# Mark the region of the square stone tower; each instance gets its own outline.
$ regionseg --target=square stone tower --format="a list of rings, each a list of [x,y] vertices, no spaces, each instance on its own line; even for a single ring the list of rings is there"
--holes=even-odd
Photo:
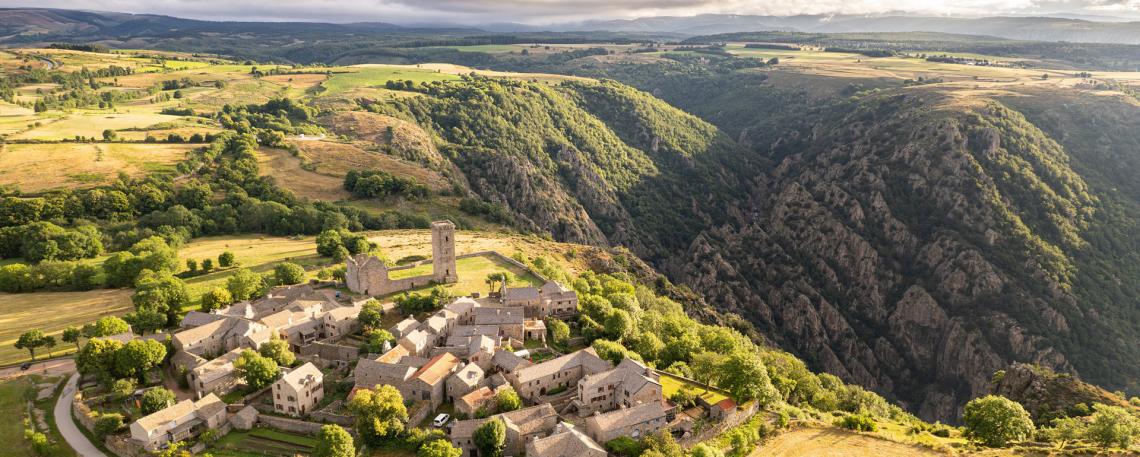
[[[456,256],[455,249],[455,228],[452,222],[445,220],[432,222],[431,227],[432,255],[433,273],[437,281],[443,283],[457,282]]]

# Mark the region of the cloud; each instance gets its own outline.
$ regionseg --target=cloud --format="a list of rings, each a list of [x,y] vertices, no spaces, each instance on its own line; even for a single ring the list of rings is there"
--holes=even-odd
[[[798,1],[776,0],[237,0],[88,0],[82,4],[82,9],[91,10],[158,14],[206,20],[362,22],[477,24],[515,22],[541,25],[577,23],[587,21],[659,16],[685,16],[705,13],[774,15],[783,16],[802,14],[875,14],[898,11],[940,15],[984,16],[1002,14],[1029,14],[1051,12],[1091,13],[1109,11],[1127,12],[1140,10],[1140,0],[802,0]],[[0,0],[6,7],[48,7],[72,9],[78,7],[74,0],[40,0],[33,4],[7,5],[11,0]],[[1048,5],[1050,11],[1042,11],[1043,5]]]

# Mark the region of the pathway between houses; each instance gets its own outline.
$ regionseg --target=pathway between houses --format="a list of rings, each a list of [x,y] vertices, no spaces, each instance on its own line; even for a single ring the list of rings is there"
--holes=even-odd
[[[108,457],[97,448],[81,433],[72,417],[72,406],[77,383],[80,375],[76,372],[70,378],[65,385],[54,410],[55,422],[62,436],[80,457]]]

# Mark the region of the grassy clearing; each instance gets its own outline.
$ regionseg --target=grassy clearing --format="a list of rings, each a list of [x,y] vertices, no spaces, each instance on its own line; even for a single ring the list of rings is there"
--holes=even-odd
[[[170,172],[174,170],[174,165],[185,158],[186,152],[202,145],[178,144],[81,143],[59,143],[55,144],[7,144],[0,147],[0,186],[15,186],[26,192],[35,192],[62,187],[73,188],[88,187],[107,184],[115,179],[120,171],[136,176],[154,172]]]
[[[233,252],[240,265],[258,273],[271,272],[276,263],[287,261],[306,266],[328,263],[329,259],[320,257],[315,250],[315,237],[287,238],[251,235],[199,238],[179,249],[179,259],[184,263],[186,259],[194,259],[200,263],[205,259],[212,259],[216,267],[219,254],[228,251]],[[186,282],[191,301],[190,309],[197,309],[201,303],[201,295],[217,287],[225,288],[226,280],[237,270],[232,268],[186,279]]]
[[[18,377],[0,382],[0,417],[7,419],[0,422],[0,442],[9,443],[4,446],[0,446],[0,457],[20,457],[34,454],[30,443],[24,439],[24,422],[26,407],[25,393],[29,386],[30,382],[27,377]]]
[[[288,151],[274,148],[263,147],[258,149],[257,153],[261,174],[273,176],[276,180],[277,185],[289,190],[300,196],[308,197],[316,200],[335,201],[350,198],[351,193],[343,189],[343,178],[334,177],[309,171],[301,167],[302,159],[293,156]]]
[[[363,68],[357,72],[337,74],[331,79],[321,84],[325,89],[324,95],[329,95],[364,86],[383,86],[388,80],[410,80],[417,84],[424,82],[454,80],[459,79],[457,76],[429,69],[398,67],[371,66]]]
[[[110,315],[121,316],[134,310],[130,297],[134,291],[130,289],[116,289],[79,292],[41,292],[21,294],[0,293],[0,365],[8,365],[31,360],[28,351],[17,349],[12,346],[24,331],[38,329],[49,335],[56,337],[58,345],[50,351],[54,355],[75,352],[75,346],[61,341],[63,330],[72,325],[79,326],[97,321],[101,317]],[[42,348],[37,351],[37,359],[48,356],[48,351]]]
[[[437,190],[446,187],[448,183],[440,173],[413,163],[391,156],[380,151],[367,151],[354,145],[324,141],[294,141],[293,143],[310,162],[313,170],[318,173],[342,178],[350,170],[383,170],[398,176],[408,176]]]
[[[178,116],[138,113],[116,113],[112,111],[102,110],[99,114],[83,115],[71,115],[59,120],[28,131],[14,137],[16,139],[58,140],[73,139],[77,136],[102,138],[102,132],[107,129],[116,130],[131,128],[142,128],[162,122],[169,122],[177,120]]]
[[[510,285],[518,287],[527,286],[539,286],[543,284],[536,276],[495,256],[477,256],[457,260],[457,266],[458,281],[445,286],[454,296],[467,295],[476,292],[485,294],[489,291],[484,279],[489,273],[508,271],[515,275],[518,280]],[[411,269],[398,271],[390,274],[391,279],[396,279],[431,273],[432,269],[430,263]],[[405,292],[398,292],[377,298],[383,303],[390,301]],[[411,289],[411,292],[428,292],[434,285],[424,285]]]
[[[705,386],[700,384],[687,382],[683,380],[667,376],[661,376],[660,379],[662,385],[664,398],[668,398],[682,389],[683,386],[688,385],[692,387],[693,392],[698,394],[707,401],[713,404],[729,398],[715,389],[710,389],[709,393],[705,394]]]
[[[832,428],[810,427],[796,427],[780,434],[765,444],[756,448],[749,457],[767,456],[782,457],[819,456],[823,455],[841,457],[878,457],[929,456],[945,455],[920,446],[896,443],[870,434],[856,433]]]

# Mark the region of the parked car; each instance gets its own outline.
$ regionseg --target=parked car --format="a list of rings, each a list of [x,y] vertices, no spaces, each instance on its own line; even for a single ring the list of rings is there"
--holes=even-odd
[[[442,427],[447,424],[450,419],[450,415],[445,413],[439,415],[434,419],[433,423],[435,427]]]
[[[24,371],[28,370],[31,366],[32,365],[30,362],[26,362],[22,364],[21,364],[20,368],[23,372]]]

